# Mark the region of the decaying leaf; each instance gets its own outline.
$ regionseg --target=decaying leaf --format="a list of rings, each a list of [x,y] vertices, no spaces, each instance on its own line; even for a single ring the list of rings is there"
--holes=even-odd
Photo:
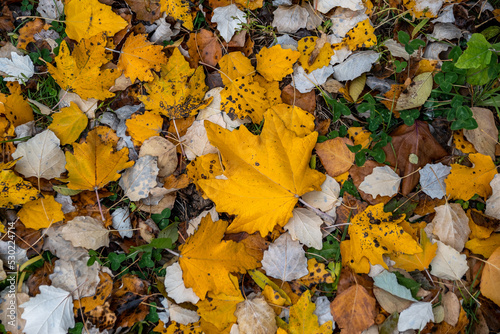
[[[68,222],[62,229],[61,233],[64,239],[70,241],[74,247],[82,247],[88,249],[97,249],[104,246],[109,247],[109,231],[104,227],[102,222],[91,217],[85,216],[79,216]]]
[[[184,302],[190,302],[195,304],[199,301],[199,297],[195,294],[192,288],[186,288],[184,284],[182,276],[183,274],[182,270],[179,264],[176,262],[167,268],[164,283],[166,292],[167,292],[169,297],[175,300],[176,303],[180,304]]]
[[[496,304],[500,307],[500,291],[498,288],[498,282],[500,278],[500,247],[498,247],[491,255],[486,263],[481,279],[481,293],[488,298],[492,300]]]
[[[468,239],[471,232],[469,225],[469,220],[460,204],[456,203],[446,203],[443,205],[435,208],[436,215],[429,226],[432,224],[432,234],[445,244],[454,248],[460,253],[463,249],[465,244]]]
[[[324,182],[321,186],[321,190],[309,192],[303,195],[301,198],[309,204],[323,211],[323,212],[327,212],[333,209],[338,206],[340,201],[339,197],[340,193],[340,186],[338,182],[333,178],[326,174],[326,178]]]
[[[307,209],[301,208],[297,208],[292,211],[293,216],[283,228],[288,231],[293,240],[298,240],[304,245],[318,249],[322,249],[322,233],[320,227],[323,223],[322,219],[313,212]]]
[[[445,180],[451,171],[451,167],[444,165],[441,162],[436,164],[427,164],[419,171],[420,177],[419,181],[422,187],[422,191],[430,197],[439,199],[443,198],[446,194],[446,187]]]
[[[88,257],[84,257],[74,261],[69,261],[60,259],[55,262],[54,266],[53,273],[49,275],[53,287],[59,288],[64,290],[70,292],[75,300],[85,297],[92,296],[96,293],[96,288],[99,282],[99,271],[100,265],[96,262],[91,266],[87,266]]]
[[[277,45],[269,48],[263,47],[257,56],[257,70],[267,81],[280,81],[287,75],[293,73],[293,65],[299,57],[300,53],[289,49],[283,49],[281,46]]]
[[[490,156],[495,161],[495,149],[498,137],[498,129],[495,125],[495,122],[493,114],[490,109],[474,107],[471,109],[473,113],[473,117],[479,125],[476,129],[469,130],[465,129],[464,134],[465,138],[470,142],[479,153]]]
[[[275,333],[277,329],[274,310],[268,304],[262,296],[251,293],[246,299],[246,300],[237,305],[237,309],[234,313],[238,319],[239,329],[241,333],[251,333],[260,334]]]
[[[130,200],[135,201],[148,197],[151,189],[157,185],[156,177],[157,177],[159,170],[157,166],[157,158],[150,155],[145,155],[137,160],[133,166],[125,170],[119,182],[120,187],[124,190],[125,194]]]
[[[0,193],[0,207],[8,208],[12,208],[16,205],[24,204],[24,203],[35,200],[38,193],[37,189],[33,187],[31,183],[16,175],[13,171],[9,170],[0,170],[0,186],[2,190]]]
[[[217,28],[222,36],[226,42],[230,41],[239,25],[246,22],[245,13],[239,9],[235,4],[232,4],[227,6],[222,7],[218,7],[213,10],[212,22],[217,24]]]
[[[62,145],[70,144],[76,141],[79,137],[82,132],[87,126],[88,120],[87,116],[83,113],[75,102],[71,102],[69,107],[62,108],[61,111],[52,115],[53,120],[48,129],[54,132],[59,139]]]
[[[433,82],[433,77],[431,72],[427,72],[418,75],[414,78],[412,83],[400,94],[394,109],[396,111],[411,109],[419,107],[425,103],[430,95],[432,90]]]
[[[336,323],[343,333],[350,334],[355,334],[361,332],[374,324],[376,313],[376,301],[363,286],[356,284],[350,287],[337,296],[336,297],[331,304],[331,311]]]
[[[431,274],[436,276],[440,278],[451,280],[460,280],[465,273],[469,268],[466,259],[466,255],[460,253],[450,246],[445,244],[440,241],[437,241],[438,248],[436,255],[430,264],[432,268]]]
[[[421,230],[420,239],[419,244],[423,251],[419,253],[408,255],[407,254],[391,255],[391,260],[395,261],[394,266],[408,271],[408,272],[416,270],[426,270],[433,259],[435,257],[438,245],[431,242],[424,230]]]
[[[336,177],[349,170],[354,162],[355,154],[348,149],[347,145],[353,145],[352,141],[346,138],[339,137],[332,139],[316,144],[315,149],[320,159],[328,174],[332,177]]]
[[[170,16],[177,20],[181,21],[182,25],[183,25],[189,30],[193,30],[194,26],[193,25],[193,20],[191,16],[189,2],[185,0],[160,0],[159,2],[161,6],[161,11],[166,13],[166,15]]]
[[[314,333],[321,334],[327,334],[332,332],[333,323],[329,321],[320,326],[317,317],[314,313],[315,309],[315,305],[311,301],[310,291],[308,289],[290,309],[290,315],[288,329],[288,334]]]
[[[432,303],[428,302],[418,302],[413,304],[408,308],[401,312],[398,323],[397,329],[402,332],[410,329],[423,330],[426,325],[429,321],[434,321],[434,315],[432,311]]]

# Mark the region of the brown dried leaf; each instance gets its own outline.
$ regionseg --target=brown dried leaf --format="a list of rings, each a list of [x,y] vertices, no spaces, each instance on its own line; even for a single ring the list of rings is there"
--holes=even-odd
[[[349,170],[353,165],[355,154],[348,149],[347,145],[353,145],[353,143],[350,139],[338,137],[324,142],[316,144],[315,149],[323,165],[330,176],[335,177]]]

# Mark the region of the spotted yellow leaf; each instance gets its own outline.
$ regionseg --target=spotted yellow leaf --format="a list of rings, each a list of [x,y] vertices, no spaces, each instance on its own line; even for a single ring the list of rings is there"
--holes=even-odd
[[[276,45],[270,48],[263,47],[256,57],[257,59],[257,70],[267,81],[280,81],[287,75],[293,73],[293,65],[299,58],[300,54],[298,51],[294,51],[290,49],[283,49],[280,45]]]
[[[132,139],[136,145],[140,145],[147,139],[154,136],[157,136],[161,133],[163,124],[163,118],[159,115],[153,113],[147,110],[144,114],[140,115],[133,115],[130,119],[126,120],[127,130]]]
[[[260,86],[260,84],[248,76],[236,78],[221,91],[221,110],[226,112],[236,114],[241,119],[248,117],[255,123],[260,123],[263,119],[264,112],[268,109],[269,103],[266,98],[266,90]]]
[[[38,191],[34,188],[30,182],[26,181],[21,177],[17,176],[12,170],[0,170],[0,187],[2,190],[0,193],[0,207],[5,208],[14,208],[15,205],[20,205],[35,200],[38,193]]]
[[[298,46],[297,48],[300,53],[300,56],[298,60],[300,64],[304,69],[308,73],[325,66],[329,65],[331,57],[335,54],[331,44],[326,42],[325,38],[321,39],[317,37],[310,37],[305,37],[298,41]]]
[[[348,46],[350,50],[354,51],[360,48],[367,48],[373,46],[377,44],[377,39],[374,33],[374,28],[368,18],[363,21],[359,22],[356,26],[349,30],[344,38],[343,42]]]
[[[18,213],[18,215],[21,221],[27,228],[31,228],[37,230],[48,227],[52,224],[64,220],[64,215],[62,211],[62,206],[60,203],[56,202],[53,196],[45,196],[45,198],[40,198],[25,204]]]
[[[189,5],[189,0],[160,0],[161,10],[167,14],[167,15],[172,17],[177,20],[181,21],[183,26],[189,30],[193,30],[194,29],[192,16],[191,15]]]
[[[227,85],[237,78],[247,76],[253,74],[255,70],[251,63],[250,59],[244,56],[243,53],[238,51],[239,52],[232,52],[225,55],[219,60],[219,64],[220,68],[222,81],[224,85]]]

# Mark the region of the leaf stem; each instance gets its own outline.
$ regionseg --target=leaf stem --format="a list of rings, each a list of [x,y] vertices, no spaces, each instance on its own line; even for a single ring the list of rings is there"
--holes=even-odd
[[[94,188],[95,192],[98,206],[100,212],[103,223],[105,223],[105,217],[104,217],[101,205],[100,200],[98,193],[98,188],[96,187]]]

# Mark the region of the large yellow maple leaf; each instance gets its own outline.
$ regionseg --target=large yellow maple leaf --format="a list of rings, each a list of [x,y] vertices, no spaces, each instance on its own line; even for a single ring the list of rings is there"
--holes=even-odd
[[[184,282],[187,288],[191,288],[201,300],[205,299],[207,292],[212,292],[213,294],[230,293],[233,284],[229,274],[233,272],[245,273],[249,269],[253,269],[259,266],[258,260],[248,254],[244,244],[222,239],[227,227],[227,222],[220,220],[216,222],[212,221],[211,216],[208,215],[203,218],[197,231],[187,239],[185,244],[179,247],[180,253],[179,263],[182,269]]]
[[[145,105],[146,109],[167,116],[172,119],[182,118],[194,115],[201,109],[209,105],[213,98],[203,99],[208,88],[205,83],[205,76],[203,67],[199,67],[195,70],[191,69],[188,62],[184,58],[178,49],[174,49],[173,55],[169,59],[167,65],[162,68],[161,73],[161,77],[154,75],[155,79],[150,83],[145,85],[148,95],[138,97]]]
[[[290,307],[290,315],[289,324],[286,329],[288,334],[299,334],[306,333],[325,334],[332,333],[333,325],[332,321],[328,321],[319,327],[318,318],[313,312],[315,311],[315,304],[311,300],[310,290],[307,290],[300,298],[295,305]]]
[[[266,113],[264,127],[260,136],[253,135],[244,126],[232,132],[210,122],[205,122],[208,137],[211,143],[220,150],[227,180],[217,179],[198,180],[198,184],[209,198],[215,202],[219,211],[226,212],[237,216],[227,230],[231,233],[244,232],[251,234],[258,230],[263,237],[277,225],[284,226],[292,216],[292,211],[300,195],[313,190],[319,190],[325,178],[324,174],[309,168],[309,162],[312,150],[317,140],[317,133],[313,132],[303,136],[297,136],[287,125],[288,120],[300,117],[310,120],[307,116],[301,115],[300,108],[295,108],[290,111],[294,116],[280,118],[276,112],[270,109]]]
[[[152,81],[154,78],[151,69],[158,71],[163,63],[165,63],[167,59],[163,52],[163,46],[159,45],[155,45],[147,40],[147,35],[143,34],[133,35],[128,37],[121,51],[119,62],[117,63],[118,68],[124,71],[125,76],[129,78],[133,83],[137,78],[141,81]]]
[[[87,136],[86,142],[78,144],[73,144],[74,153],[66,152],[66,168],[68,171],[68,178],[60,180],[68,183],[68,189],[89,190],[100,189],[108,183],[119,179],[121,175],[118,172],[129,167],[133,166],[134,162],[128,160],[128,148],[124,148],[119,151],[115,151],[113,147],[113,140],[107,139],[109,132],[114,132],[110,129],[102,126],[94,128]]]
[[[392,215],[392,213],[387,213],[383,211],[384,204],[382,203],[373,206],[369,206],[362,212],[358,214],[352,219],[348,229],[350,240],[342,241],[340,247],[344,265],[349,265],[352,269],[358,273],[368,273],[370,269],[369,264],[375,265],[379,264],[388,269],[387,265],[383,259],[383,254],[415,254],[423,251],[417,242],[407,233],[398,224],[405,219],[405,215]]]
[[[114,69],[101,70],[101,66],[108,62],[105,52],[106,42],[105,36],[101,35],[97,35],[92,38],[80,41],[71,54],[65,41],[61,42],[59,54],[55,58],[55,66],[51,64],[47,64],[48,71],[62,89],[78,94],[83,99],[95,98],[98,99],[105,99],[115,95],[109,89],[120,75],[119,71]]]
[[[111,37],[116,33],[126,27],[129,23],[113,12],[111,7],[103,4],[96,0],[71,0],[66,3],[64,8],[66,16],[66,32],[68,37],[79,42],[82,38],[87,38],[104,33]]]

